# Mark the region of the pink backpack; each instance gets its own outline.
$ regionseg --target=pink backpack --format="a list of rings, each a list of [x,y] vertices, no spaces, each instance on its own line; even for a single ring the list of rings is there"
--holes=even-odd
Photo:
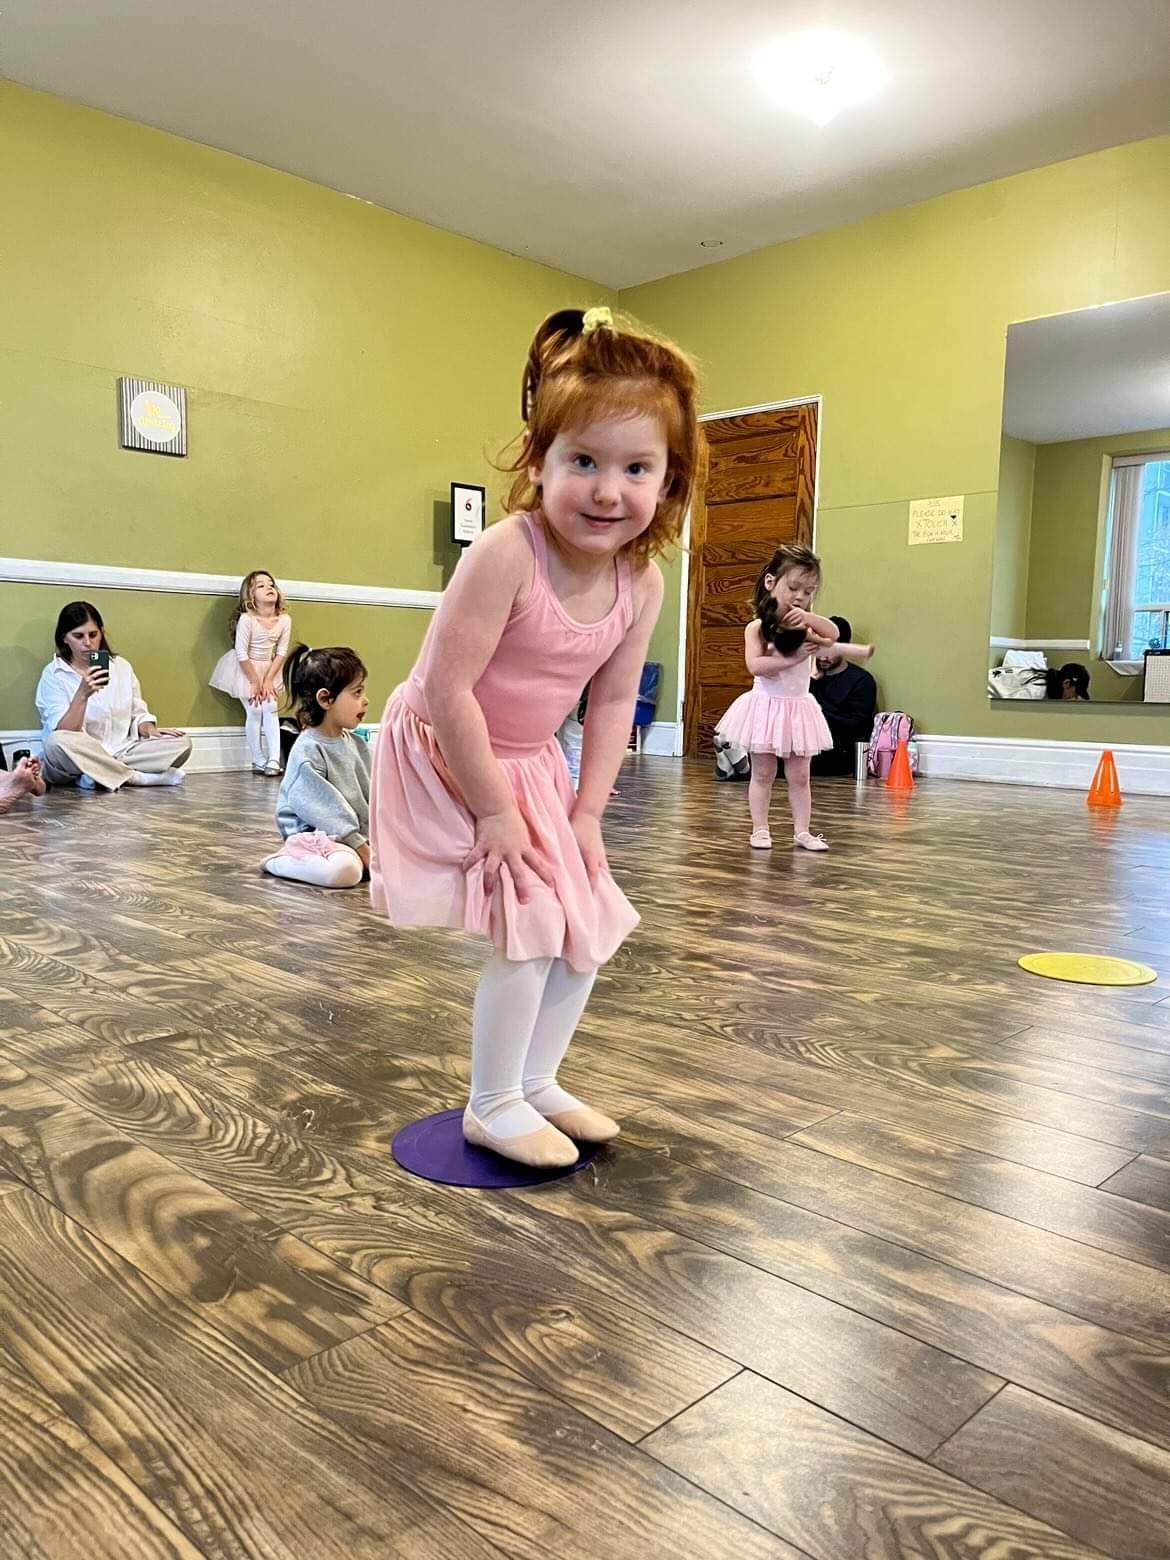
[[[896,710],[876,714],[868,747],[867,768],[869,774],[882,779],[887,777],[898,743],[904,741],[908,746],[912,773],[918,774],[918,759],[917,746],[914,741],[914,726],[912,718],[904,712]]]

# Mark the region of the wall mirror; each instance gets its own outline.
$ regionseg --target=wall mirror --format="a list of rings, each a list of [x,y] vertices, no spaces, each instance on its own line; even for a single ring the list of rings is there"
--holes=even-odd
[[[1170,703],[1170,566],[1170,293],[1014,324],[1008,329],[989,650],[988,696],[1054,702],[1096,700]]]

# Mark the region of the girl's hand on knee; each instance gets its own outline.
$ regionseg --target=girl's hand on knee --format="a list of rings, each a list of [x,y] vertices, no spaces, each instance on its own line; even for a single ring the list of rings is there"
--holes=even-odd
[[[552,872],[534,848],[526,825],[519,811],[514,808],[507,812],[485,816],[477,820],[475,845],[463,864],[465,873],[482,860],[485,892],[492,893],[499,882],[501,870],[506,869],[511,876],[519,903],[524,904],[529,901],[533,876],[552,887]]]
[[[608,871],[608,864],[603,839],[600,819],[591,814],[574,812],[571,819],[571,824],[591,884],[595,883],[602,872]]]

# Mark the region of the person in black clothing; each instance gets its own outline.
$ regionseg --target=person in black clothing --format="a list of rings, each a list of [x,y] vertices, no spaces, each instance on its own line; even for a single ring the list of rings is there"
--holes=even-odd
[[[846,619],[835,615],[829,620],[838,628],[839,638],[836,644],[824,647],[816,658],[816,674],[811,683],[811,691],[820,705],[833,738],[833,748],[813,757],[811,773],[823,775],[853,775],[856,743],[869,740],[878,703],[877,686],[874,677],[855,662],[873,656],[873,646],[853,645],[851,626]]]
[[[1089,689],[1090,679],[1087,668],[1082,663],[1067,663],[1058,669],[1050,668],[1045,672],[1046,696],[1048,700],[1077,701],[1088,701],[1090,697]]]

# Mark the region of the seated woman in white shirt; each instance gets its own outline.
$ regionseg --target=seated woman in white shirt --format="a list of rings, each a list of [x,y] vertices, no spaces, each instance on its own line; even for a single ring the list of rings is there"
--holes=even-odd
[[[79,784],[82,788],[115,791],[124,786],[178,785],[184,778],[181,767],[191,755],[191,741],[180,729],[160,728],[143,700],[139,683],[129,662],[109,649],[100,612],[88,602],[71,602],[60,611],[55,633],[57,655],[43,670],[35,697],[42,728],[44,777],[52,784]],[[89,665],[93,651],[107,651],[110,669]]]

